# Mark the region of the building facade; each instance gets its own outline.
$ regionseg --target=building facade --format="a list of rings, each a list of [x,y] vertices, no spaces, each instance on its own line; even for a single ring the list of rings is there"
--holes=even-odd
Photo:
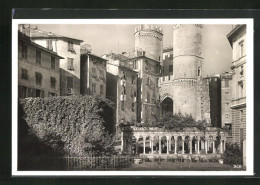
[[[52,96],[60,96],[60,78],[59,65],[60,59],[64,59],[56,53],[45,48],[31,41],[28,36],[19,31],[18,34],[18,98],[37,97],[43,97],[41,98]]]
[[[231,68],[232,70],[232,98],[230,107],[232,110],[232,143],[238,143],[241,148],[243,148],[243,144],[246,139],[246,25],[236,25],[232,31],[227,35],[227,39],[228,39],[233,50],[233,59]]]
[[[231,104],[232,96],[232,74],[231,72],[227,72],[220,75],[221,82],[221,115],[222,119],[221,124],[222,127],[227,127],[229,130],[227,137],[227,142],[232,142],[232,109],[230,108]]]
[[[60,60],[60,95],[62,96],[73,95],[79,95],[80,93],[80,43],[84,42],[83,41],[78,39],[68,37],[41,30],[39,30],[36,28],[31,28],[30,31],[30,36],[33,41],[38,44],[52,51],[56,52],[56,53],[64,58]]]
[[[106,98],[106,86],[107,82],[106,77],[106,61],[105,59],[93,54],[89,53],[83,53],[82,55],[81,53],[80,66],[80,85],[81,83],[80,89],[80,93],[83,95],[87,94],[90,95],[97,95],[103,98]]]

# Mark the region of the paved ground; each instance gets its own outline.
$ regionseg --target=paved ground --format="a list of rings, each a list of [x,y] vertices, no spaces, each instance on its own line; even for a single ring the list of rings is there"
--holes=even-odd
[[[146,170],[153,171],[241,171],[244,169],[239,169],[231,167],[233,166],[223,164],[208,162],[168,162],[164,161],[159,164],[155,162],[147,162],[140,164],[133,164],[130,168],[124,169],[122,170],[133,171],[141,171],[143,170],[148,171]]]

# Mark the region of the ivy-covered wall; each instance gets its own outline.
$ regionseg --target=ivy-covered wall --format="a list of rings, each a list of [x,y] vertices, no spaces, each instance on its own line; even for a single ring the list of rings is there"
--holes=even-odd
[[[113,154],[113,139],[112,134],[114,130],[114,126],[110,124],[113,118],[112,114],[114,113],[113,105],[110,101],[105,101],[98,97],[90,96],[70,96],[66,97],[34,98],[19,99],[18,122],[18,150],[19,156],[46,156],[55,155],[86,156],[95,155],[93,156],[109,155]],[[39,145],[45,146],[40,148]]]

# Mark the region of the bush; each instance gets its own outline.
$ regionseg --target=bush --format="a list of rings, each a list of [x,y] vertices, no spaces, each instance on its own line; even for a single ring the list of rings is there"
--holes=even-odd
[[[239,144],[231,144],[227,143],[226,145],[226,149],[223,155],[224,164],[235,165],[233,164],[237,165],[241,165],[243,161],[242,162],[243,155],[242,157],[242,152],[238,145]]]
[[[33,136],[38,139],[38,143],[44,144],[53,149],[58,151],[64,155],[77,156],[106,156],[114,154],[113,143],[114,139],[112,135],[113,126],[110,121],[112,116],[107,114],[105,110],[113,110],[111,102],[102,100],[101,98],[92,96],[71,96],[67,97],[34,98],[19,99],[19,117],[18,124],[19,142],[18,147],[20,148],[19,155],[30,155],[31,150],[25,152],[24,148],[35,148],[33,141],[28,142],[28,140],[34,140]]]

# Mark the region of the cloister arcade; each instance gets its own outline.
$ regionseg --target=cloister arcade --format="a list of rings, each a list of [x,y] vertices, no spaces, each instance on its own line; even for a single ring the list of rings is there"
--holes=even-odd
[[[121,151],[134,154],[171,154],[221,154],[225,151],[226,137],[225,132],[221,131],[216,131],[216,128],[210,128],[205,131],[200,131],[195,128],[187,128],[183,131],[176,132],[164,131],[158,128],[142,128],[132,127],[132,129],[124,130],[121,134]]]

